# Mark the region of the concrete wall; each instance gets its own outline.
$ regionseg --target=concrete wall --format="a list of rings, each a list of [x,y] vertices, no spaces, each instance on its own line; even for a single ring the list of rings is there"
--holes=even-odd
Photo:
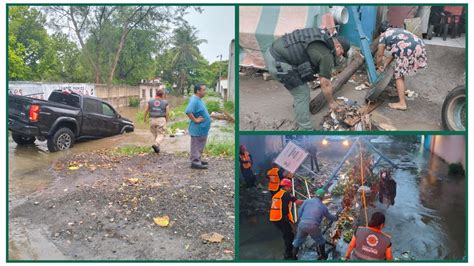
[[[437,155],[442,158],[449,163],[461,163],[465,170],[466,162],[466,156],[465,152],[466,148],[465,137],[458,135],[453,136],[445,135],[435,135],[431,137],[430,150]]]
[[[146,102],[155,95],[157,89],[161,88],[164,89],[163,84],[142,84],[138,86],[120,85],[95,84],[83,83],[52,83],[32,82],[26,81],[18,82],[10,81],[8,90],[10,94],[21,95],[42,99],[47,99],[53,90],[70,90],[80,94],[91,95],[98,97],[110,103],[115,107],[119,107],[128,106],[128,101],[129,97],[139,97],[142,102]]]
[[[96,96],[108,102],[116,107],[128,106],[128,101],[129,97],[140,97],[139,91],[139,87],[135,86],[121,85],[113,85],[109,86],[105,84],[95,84],[95,96]]]

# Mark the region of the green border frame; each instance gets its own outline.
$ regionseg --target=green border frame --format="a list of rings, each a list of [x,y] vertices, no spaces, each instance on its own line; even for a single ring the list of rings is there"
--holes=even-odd
[[[466,236],[465,251],[466,257],[462,260],[428,260],[406,261],[394,261],[389,263],[424,263],[428,262],[437,263],[444,263],[449,262],[464,263],[468,262],[468,160],[468,115],[467,113],[466,131],[392,131],[388,132],[366,131],[353,132],[297,131],[240,131],[239,105],[239,32],[240,6],[288,6],[329,5],[362,5],[385,6],[418,6],[422,5],[439,6],[449,5],[452,6],[463,6],[468,10],[468,3],[437,3],[433,4],[425,3],[385,3],[381,4],[369,3],[329,3],[325,2],[323,3],[241,3],[162,3],[158,4],[145,3],[141,4],[137,3],[37,3],[5,3],[6,9],[6,34],[8,35],[8,11],[10,6],[62,6],[79,5],[98,6],[102,5],[113,6],[119,5],[124,6],[146,5],[165,6],[234,6],[235,10],[235,47],[234,55],[235,67],[235,89],[234,93],[235,111],[235,154],[238,155],[240,140],[240,135],[248,136],[249,135],[461,135],[465,136],[466,146],[466,225],[465,232]],[[6,151],[7,155],[6,180],[6,263],[65,263],[131,263],[135,262],[142,263],[158,262],[163,263],[244,263],[248,262],[265,263],[287,263],[290,261],[278,260],[240,260],[239,245],[240,245],[239,230],[240,223],[239,212],[239,185],[240,175],[239,164],[237,158],[235,158],[235,168],[234,172],[235,180],[235,196],[234,200],[235,208],[235,219],[234,229],[235,233],[234,244],[234,260],[142,260],[13,260],[9,259],[9,176],[8,121],[8,101],[6,101],[6,114],[7,118],[6,137]],[[6,83],[7,89],[9,83],[8,78],[8,36],[5,40],[6,44]],[[468,100],[468,60],[466,60],[466,73],[465,78],[467,104]],[[468,58],[468,30],[466,30],[466,56]],[[322,263],[318,261],[299,261],[296,263]],[[368,263],[365,261],[351,261],[345,263]],[[468,29],[468,12],[466,12],[466,29]],[[324,263],[340,263],[343,261],[325,261]],[[8,99],[8,90],[5,90],[6,96]],[[466,105],[466,110],[468,114],[468,104]],[[373,261],[376,263],[381,261]]]

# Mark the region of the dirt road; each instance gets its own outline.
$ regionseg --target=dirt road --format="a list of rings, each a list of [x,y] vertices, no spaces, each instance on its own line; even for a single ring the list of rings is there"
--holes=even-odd
[[[376,124],[384,123],[392,126],[399,130],[408,130],[412,131],[423,130],[442,130],[441,123],[441,111],[443,101],[448,92],[464,82],[463,78],[465,71],[465,49],[432,45],[427,45],[428,59],[428,67],[415,75],[406,78],[406,89],[415,91],[418,96],[408,100],[408,111],[395,111],[388,108],[388,103],[397,101],[397,97],[382,96],[383,104],[373,111],[371,117]],[[240,74],[240,130],[291,130],[295,128],[292,96],[279,82],[274,80],[266,81],[260,76]],[[357,83],[347,82],[340,91],[335,94],[336,97],[343,96],[359,103],[363,104],[367,90],[359,91],[355,90]],[[328,110],[327,106],[311,117],[313,126],[316,130],[322,130],[321,124],[324,116]],[[315,97],[321,90],[311,91],[311,98]],[[393,87],[391,92],[396,92]]]
[[[10,199],[9,210],[9,259],[43,260],[47,259],[90,260],[231,260],[234,256],[234,160],[219,158],[209,158],[209,170],[200,171],[189,168],[189,158],[179,155],[146,153],[133,156],[118,155],[109,149],[76,154],[58,159],[47,170],[54,180],[50,186],[20,199]],[[222,241],[213,243],[204,240],[201,236],[210,233],[216,233],[223,236]],[[161,227],[155,224],[153,218],[169,215],[170,221],[168,227]]]

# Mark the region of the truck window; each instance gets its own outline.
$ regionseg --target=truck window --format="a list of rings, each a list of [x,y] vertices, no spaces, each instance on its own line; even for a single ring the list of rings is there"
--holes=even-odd
[[[102,113],[100,112],[99,111],[99,103],[97,100],[86,98],[84,98],[84,112],[91,113]]]
[[[102,109],[102,114],[107,116],[111,116],[114,117],[115,115],[115,113],[113,109],[109,105],[105,103],[101,103]]]
[[[78,95],[62,93],[60,92],[52,92],[48,100],[51,101],[67,105],[74,107],[80,108],[80,99]]]

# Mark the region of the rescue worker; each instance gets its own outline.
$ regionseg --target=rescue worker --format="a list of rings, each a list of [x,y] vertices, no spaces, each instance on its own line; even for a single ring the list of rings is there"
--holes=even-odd
[[[297,259],[292,256],[292,243],[294,236],[292,225],[295,221],[293,216],[292,209],[292,203],[296,203],[298,205],[302,203],[302,201],[291,195],[292,189],[292,184],[291,180],[284,178],[280,183],[280,189],[272,198],[270,210],[269,219],[281,232],[284,240],[285,248],[284,259]]]
[[[349,245],[344,258],[347,260],[393,260],[391,246],[391,237],[387,234],[381,231],[385,224],[385,215],[379,212],[375,212],[371,217],[368,227],[359,227],[355,233]]]
[[[244,178],[245,182],[247,188],[256,186],[255,185],[256,178],[252,169],[253,163],[252,157],[250,153],[248,151],[245,145],[241,144],[239,148],[239,155],[240,169],[241,173]]]
[[[310,88],[306,83],[315,79],[315,74],[319,74],[321,89],[331,109],[335,110],[339,110],[338,104],[333,96],[331,77],[332,68],[340,57],[347,54],[350,48],[350,43],[341,36],[331,37],[326,31],[316,28],[304,28],[284,35],[273,42],[264,55],[265,63],[269,72],[273,78],[281,82],[288,90],[293,97],[296,123],[299,130],[314,130],[310,120]]]
[[[147,119],[150,118],[150,130],[153,135],[154,139],[154,144],[152,147],[156,154],[160,152],[160,145],[164,139],[167,132],[167,122],[169,118],[169,108],[168,101],[164,99],[164,91],[161,89],[157,89],[156,92],[155,98],[149,100],[146,106],[144,117],[144,122],[147,123]]]
[[[304,243],[308,235],[316,242],[318,249],[319,256],[318,260],[326,260],[327,256],[325,247],[326,241],[322,234],[320,226],[324,217],[333,222],[337,221],[337,217],[329,213],[328,209],[322,202],[326,193],[324,189],[321,188],[315,191],[316,198],[305,200],[298,211],[298,217],[299,217],[296,236],[293,242],[293,249],[292,253],[293,257],[297,257],[300,246]]]
[[[268,190],[271,194],[272,196],[279,191],[280,180],[284,179],[283,178],[283,176],[282,172],[278,166],[275,162],[272,162],[272,167],[271,169],[267,171],[268,185]]]
[[[405,95],[405,76],[410,76],[415,74],[418,69],[424,69],[427,65],[427,54],[425,45],[422,39],[407,30],[399,28],[395,28],[386,21],[383,21],[379,29],[380,34],[376,60],[376,64],[379,71],[382,71],[395,60],[395,68],[394,77],[399,98],[398,102],[388,104],[389,108],[402,111],[407,110],[407,105]],[[385,51],[391,52],[387,59],[383,63],[383,59]]]

